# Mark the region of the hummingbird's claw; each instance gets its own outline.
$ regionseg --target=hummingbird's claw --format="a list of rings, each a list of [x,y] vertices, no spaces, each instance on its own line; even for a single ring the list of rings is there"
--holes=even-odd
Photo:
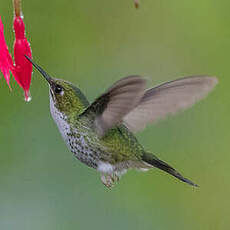
[[[101,180],[104,185],[108,188],[112,188],[113,184],[113,180],[112,180],[111,176],[103,174],[101,176]]]
[[[102,182],[107,188],[111,189],[119,180],[119,176],[115,174],[101,174],[101,180]]]

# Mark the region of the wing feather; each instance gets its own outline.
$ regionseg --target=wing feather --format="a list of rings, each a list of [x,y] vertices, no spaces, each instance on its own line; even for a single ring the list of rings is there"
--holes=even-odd
[[[137,107],[125,116],[123,120],[125,124],[131,131],[135,132],[140,130],[144,128],[148,123],[152,123],[157,121],[171,114],[175,114],[177,111],[185,109],[190,107],[197,101],[205,97],[214,87],[217,83],[217,79],[215,77],[203,76],[191,76],[169,82],[167,82],[153,88],[146,90],[144,95]]]

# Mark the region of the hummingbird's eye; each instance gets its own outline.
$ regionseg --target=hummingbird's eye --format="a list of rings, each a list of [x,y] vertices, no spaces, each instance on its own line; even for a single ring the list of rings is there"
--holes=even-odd
[[[63,94],[64,91],[63,90],[62,86],[58,85],[56,85],[54,90],[56,94]]]

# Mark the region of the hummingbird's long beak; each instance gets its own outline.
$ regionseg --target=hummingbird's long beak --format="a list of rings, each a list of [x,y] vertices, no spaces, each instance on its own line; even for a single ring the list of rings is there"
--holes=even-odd
[[[51,86],[53,82],[53,79],[39,66],[30,58],[26,55],[24,55],[27,60],[31,62],[34,67],[39,71],[48,82]]]

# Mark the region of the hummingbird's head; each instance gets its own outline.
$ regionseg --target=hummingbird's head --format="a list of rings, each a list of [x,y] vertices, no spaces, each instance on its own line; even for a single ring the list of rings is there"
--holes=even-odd
[[[48,81],[50,87],[49,91],[50,95],[50,103],[55,106],[58,110],[66,115],[78,113],[81,113],[88,106],[88,102],[87,100],[80,90],[80,89],[75,86],[71,83],[61,79],[57,79],[51,78]]]
[[[49,85],[50,97],[50,102],[58,111],[63,113],[68,116],[69,115],[73,113],[80,113],[84,111],[84,110],[89,104],[86,98],[82,93],[79,88],[78,88],[71,83],[67,81],[50,77],[44,70],[28,57],[26,55],[26,57],[33,65],[42,75],[45,78]]]

